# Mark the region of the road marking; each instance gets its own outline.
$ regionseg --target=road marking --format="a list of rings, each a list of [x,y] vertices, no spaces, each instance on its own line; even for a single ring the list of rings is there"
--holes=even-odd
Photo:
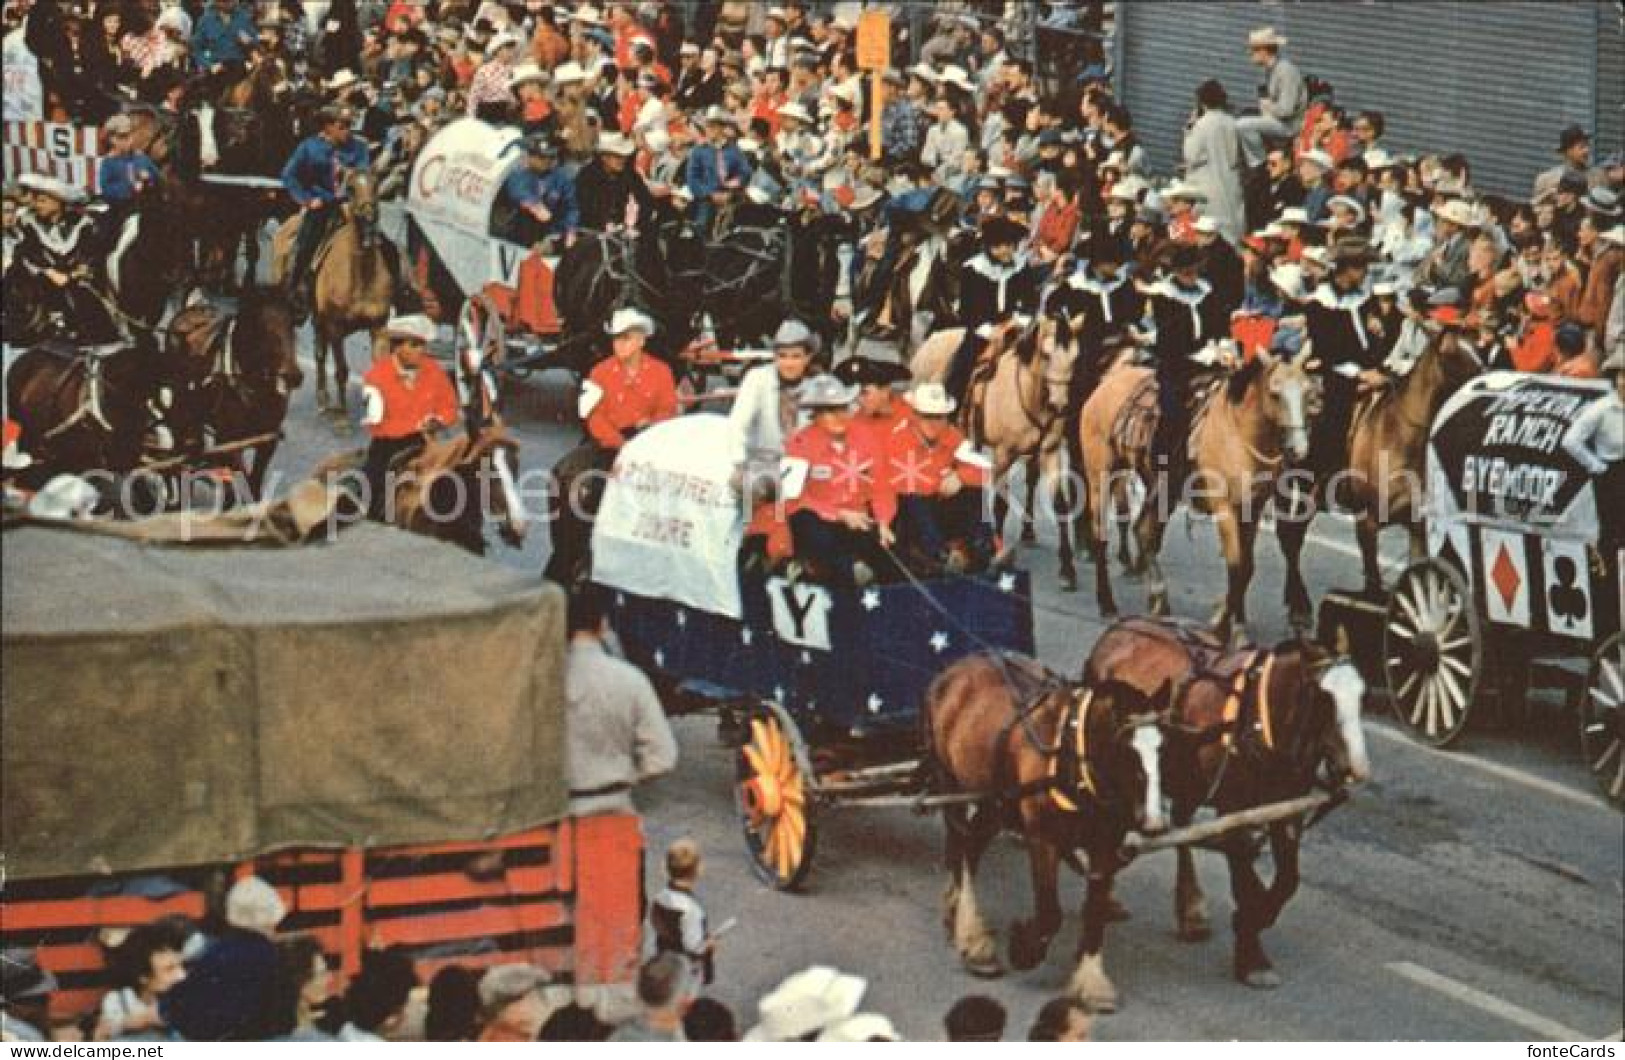
[[[1578,805],[1614,813],[1613,807],[1597,795],[1508,766],[1470,754],[1443,751],[1428,747],[1400,731],[1383,726],[1366,726],[1367,733],[1436,758],[1475,770]]]
[[[1452,999],[1492,1015],[1548,1039],[1559,1041],[1583,1041],[1592,1040],[1587,1035],[1567,1026],[1421,966],[1408,962],[1389,962],[1385,968],[1394,974],[1431,989]]]

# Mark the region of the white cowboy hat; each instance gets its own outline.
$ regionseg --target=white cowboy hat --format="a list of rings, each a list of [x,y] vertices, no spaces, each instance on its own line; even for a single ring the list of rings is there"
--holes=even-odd
[[[1617,245],[1625,246],[1625,225],[1616,225],[1599,234],[1599,238],[1604,241],[1611,242]]]
[[[1195,232],[1203,234],[1218,234],[1219,228],[1217,221],[1212,217],[1203,215],[1197,218],[1194,223],[1193,227]]]
[[[640,330],[646,335],[654,334],[656,328],[654,320],[636,308],[629,307],[616,310],[606,328],[607,333],[613,336],[618,336],[632,330]]]
[[[813,115],[797,102],[789,102],[784,104],[778,109],[778,113],[781,118],[790,118],[809,125],[815,120]]]
[[[516,34],[506,32],[496,34],[487,44],[484,53],[487,58],[495,56],[502,48],[511,46],[518,47],[522,42]]]
[[[1373,172],[1398,166],[1400,161],[1379,146],[1368,151],[1363,156],[1363,160],[1368,170]]]
[[[155,24],[158,29],[173,29],[183,36],[190,37],[192,29],[192,20],[183,8],[178,6],[167,7],[157,16]]]
[[[384,334],[389,337],[412,339],[419,339],[426,344],[433,342],[436,337],[437,329],[433,321],[425,314],[418,313],[392,316],[384,326]]]
[[[1248,48],[1282,48],[1288,43],[1288,39],[1280,34],[1272,27],[1264,27],[1250,32],[1248,36]]]
[[[855,105],[861,100],[861,88],[855,80],[846,82],[838,83],[829,90],[829,94],[834,98],[844,100]]]
[[[1482,221],[1476,210],[1465,201],[1458,199],[1450,199],[1433,211],[1439,219],[1451,222],[1465,228],[1478,228],[1482,226]]]
[[[82,190],[58,178],[42,173],[26,173],[19,179],[18,184],[22,189],[49,196],[67,205],[75,205],[84,201],[85,195]]]
[[[944,384],[933,382],[920,384],[906,394],[905,400],[916,412],[926,416],[949,416],[959,407],[956,399],[948,393]]]
[[[1206,200],[1208,196],[1203,189],[1185,180],[1178,180],[1162,191],[1161,196],[1162,200],[1181,199],[1189,200],[1193,202]]]
[[[697,56],[701,53],[701,49],[697,43],[690,41],[686,41],[680,46],[679,55],[690,55]]]
[[[788,21],[787,13],[783,7],[775,6],[770,8],[766,11],[765,18],[786,22]]]
[[[510,76],[510,88],[517,87],[521,84],[530,82],[545,83],[549,81],[550,77],[548,73],[540,68],[535,62],[529,61],[516,65]]]
[[[941,83],[951,84],[967,92],[974,92],[976,87],[972,81],[968,72],[962,67],[955,65],[948,65],[942,72],[939,79]]]
[[[1283,226],[1287,225],[1308,226],[1310,222],[1307,212],[1303,207],[1290,207],[1283,209],[1276,223]]]
[[[935,70],[927,63],[919,62],[908,70],[909,76],[916,76],[932,84],[938,83],[941,79]]]
[[[870,208],[883,197],[883,193],[878,189],[868,185],[863,185],[856,190],[849,208],[853,211],[859,211]]]
[[[27,513],[34,518],[61,520],[89,518],[99,500],[99,494],[91,482],[74,475],[62,474],[54,477],[28,500]]]
[[[758,1003],[760,1022],[747,1032],[743,1040],[747,1042],[782,1042],[795,1041],[843,1022],[855,1015],[867,985],[864,979],[844,974],[833,968],[814,966],[789,977]],[[831,376],[819,376],[804,384],[801,395],[803,404],[807,404],[807,392],[814,390],[845,391]]]
[[[360,80],[354,72],[347,68],[342,68],[330,78],[325,81],[323,87],[330,92],[337,92],[355,86]]]
[[[635,152],[636,146],[630,138],[619,132],[607,132],[600,135],[595,149],[597,153],[604,153],[617,155],[625,157],[630,156]]]
[[[1358,200],[1346,195],[1337,195],[1327,201],[1328,210],[1334,208],[1346,208],[1355,214],[1355,224],[1363,223],[1367,217],[1367,212],[1365,208]]]
[[[1299,162],[1308,161],[1318,166],[1323,171],[1330,171],[1336,168],[1336,164],[1333,158],[1323,150],[1316,148],[1302,153],[1299,158]]]
[[[1321,269],[1330,268],[1331,260],[1329,252],[1326,248],[1318,246],[1310,246],[1303,249],[1300,259],[1302,264],[1314,266]]]
[[[815,351],[819,345],[819,341],[815,333],[802,322],[794,319],[787,319],[777,329],[771,343],[775,349],[792,346],[802,346]]]
[[[825,1029],[817,1038],[817,1042],[857,1043],[875,1041],[897,1042],[902,1039],[889,1019],[883,1015],[871,1013],[861,1013]]]
[[[1107,156],[1105,160],[1100,167],[1102,169],[1109,169],[1121,172],[1127,168],[1127,160],[1125,155],[1120,151],[1112,151]]]
[[[728,127],[738,129],[738,120],[733,114],[721,106],[713,104],[704,112],[703,125],[724,125]]]
[[[579,63],[572,60],[559,65],[553,72],[553,84],[560,85],[578,83],[585,80],[588,75]]]
[[[859,387],[845,385],[832,375],[819,375],[803,383],[797,394],[798,403],[802,408],[815,409],[837,409],[850,407],[859,395]],[[788,1039],[776,1037],[758,1038],[747,1038],[747,1040],[790,1040],[826,1025],[822,1023],[814,1027],[809,1027],[793,1035]],[[768,1010],[770,1001],[775,995],[762,999],[760,1006],[764,1025],[769,1021]],[[793,976],[780,986],[781,991],[790,987],[797,977]],[[814,971],[823,971],[838,975],[833,969],[809,969],[804,975]],[[834,1018],[844,1018],[857,1008],[854,1000],[851,1010]]]
[[[129,133],[133,131],[134,125],[132,118],[126,114],[117,114],[108,119],[103,127],[103,131],[110,136]]]
[[[1300,299],[1307,293],[1304,289],[1304,277],[1302,268],[1295,264],[1287,263],[1276,266],[1270,273],[1270,279],[1273,285],[1289,298]]]
[[[601,25],[603,21],[602,16],[596,8],[590,5],[584,5],[569,16],[572,21],[588,25]]]

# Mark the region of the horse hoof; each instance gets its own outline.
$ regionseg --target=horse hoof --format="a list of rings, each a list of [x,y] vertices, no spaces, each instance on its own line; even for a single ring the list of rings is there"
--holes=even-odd
[[[1076,592],[1078,588],[1078,580],[1075,574],[1069,574],[1063,573],[1060,577],[1060,590],[1063,592]]]
[[[1178,929],[1177,936],[1180,941],[1186,943],[1198,943],[1208,940],[1212,935],[1211,925],[1204,919],[1188,919],[1181,922]]]
[[[1115,994],[1086,994],[1082,999],[1084,1004],[1092,1014],[1103,1015],[1115,1013],[1118,1009],[1118,999]]]
[[[1264,968],[1252,970],[1238,977],[1240,981],[1251,988],[1263,990],[1270,990],[1278,988],[1282,981],[1278,973],[1271,968]]]
[[[1105,915],[1107,923],[1119,923],[1132,920],[1134,914],[1120,901],[1113,896],[1107,905]]]
[[[315,398],[315,402],[317,410],[324,413],[330,410],[332,402],[327,390],[318,390]]]

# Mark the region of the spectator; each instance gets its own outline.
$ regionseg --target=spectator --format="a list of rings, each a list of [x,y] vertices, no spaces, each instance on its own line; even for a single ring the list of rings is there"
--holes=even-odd
[[[426,1040],[436,1042],[466,1042],[476,1040],[479,1034],[479,1021],[481,1005],[480,978],[468,968],[453,964],[442,968],[436,973],[429,985],[425,1031]]]
[[[641,670],[608,654],[603,644],[610,631],[602,592],[589,584],[576,592],[570,601],[568,624],[571,639],[565,679],[568,716],[568,751],[572,814],[634,812],[631,791],[636,783],[674,770],[678,759],[677,744],[655,691]]]
[[[685,1042],[682,1017],[690,999],[691,979],[689,964],[683,957],[672,953],[663,953],[646,962],[640,970],[637,982],[637,994],[642,1010],[636,1019],[617,1028],[609,1038],[610,1042]]]
[[[539,1036],[539,1041],[574,1042],[597,1042],[606,1040],[613,1029],[600,1021],[591,1010],[572,1001],[553,1013],[542,1027]]]
[[[714,961],[716,940],[708,933],[706,914],[694,894],[704,864],[698,846],[692,839],[681,839],[671,845],[665,855],[667,887],[656,895],[650,906],[649,918],[658,953],[678,953],[688,959],[697,982],[707,986],[714,981]]]
[[[1197,90],[1195,111],[1184,135],[1183,151],[1186,179],[1205,193],[1204,213],[1216,221],[1220,235],[1231,245],[1238,244],[1245,231],[1246,223],[1243,184],[1244,161],[1237,124],[1228,107],[1228,98],[1222,84],[1215,80],[1207,80]]]
[[[99,1042],[147,1033],[162,1034],[166,1029],[159,1008],[162,996],[187,977],[181,954],[186,940],[170,922],[160,920],[134,928],[112,954],[111,969],[120,986],[103,997],[94,1037]]]
[[[303,1042],[334,1041],[322,1028],[329,1015],[329,1008],[333,999],[333,974],[327,958],[316,938],[308,935],[297,935],[278,941],[278,972],[275,996],[274,1036],[279,1040]]]
[[[995,999],[982,995],[970,995],[957,1000],[949,1010],[943,1022],[949,1042],[996,1042],[1002,1040],[1007,1020],[1006,1008]]]
[[[539,988],[550,981],[546,971],[527,964],[507,964],[489,968],[479,981],[479,996],[483,1025],[478,1040],[482,1042],[535,1042],[549,1012]]]
[[[7,1043],[46,1042],[50,1000],[58,985],[55,976],[40,967],[33,951],[20,948],[6,948],[0,955],[0,1039]]]
[[[735,1042],[739,1040],[734,1014],[726,1005],[712,998],[701,997],[694,1000],[683,1017],[683,1032],[686,1040],[692,1042]]]
[[[1536,175],[1530,198],[1537,199],[1547,192],[1555,191],[1565,176],[1578,177],[1584,187],[1603,182],[1592,178],[1601,176],[1590,168],[1592,144],[1590,136],[1580,126],[1572,125],[1567,127],[1560,133],[1557,152],[1561,160],[1559,164]]]
[[[278,952],[272,936],[287,910],[276,890],[256,875],[239,879],[227,893],[225,912],[226,928],[190,966],[186,977],[161,998],[160,1009],[166,1024],[183,1038],[192,1041],[261,1041],[270,1038],[276,1030],[273,1012],[278,971]]]
[[[1028,1041],[1049,1042],[1083,1042],[1091,1039],[1092,1017],[1088,1007],[1074,997],[1062,996],[1047,1002],[1040,1010],[1028,1034]]]
[[[1259,93],[1259,115],[1241,118],[1237,123],[1248,166],[1257,165],[1263,160],[1266,137],[1287,140],[1297,136],[1308,102],[1304,80],[1296,65],[1280,54],[1287,41],[1271,27],[1252,31],[1248,39],[1249,60],[1265,72],[1266,80]]]
[[[363,955],[360,972],[350,984],[344,995],[345,1022],[336,1035],[343,1042],[381,1042],[399,1033],[412,990],[417,986],[417,976],[409,958],[399,950],[368,950]]]
[[[868,984],[865,980],[826,966],[813,966],[788,977],[758,1003],[759,1022],[744,1035],[745,1042],[787,1042],[816,1040],[821,1033],[852,1018],[857,1014]]]

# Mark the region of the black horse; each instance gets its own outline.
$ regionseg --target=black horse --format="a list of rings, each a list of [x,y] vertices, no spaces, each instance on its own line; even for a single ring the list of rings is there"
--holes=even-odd
[[[766,224],[738,224],[705,248],[704,310],[714,324],[719,343],[726,348],[766,343],[786,318],[797,318],[818,333],[828,349],[838,335],[839,326],[831,311],[839,278],[839,244],[845,236],[842,219],[809,210],[779,217]]]

